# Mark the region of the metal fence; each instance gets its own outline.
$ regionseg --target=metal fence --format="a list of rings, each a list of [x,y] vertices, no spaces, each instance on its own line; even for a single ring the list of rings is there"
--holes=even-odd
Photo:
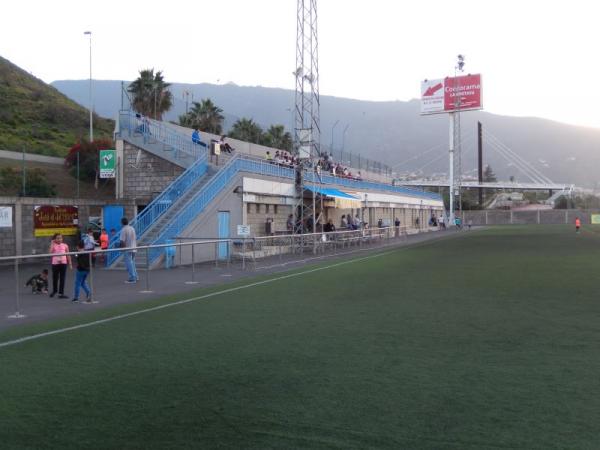
[[[474,225],[524,225],[543,224],[547,225],[560,224],[573,224],[577,217],[581,220],[582,224],[590,224],[592,214],[600,214],[599,210],[545,210],[523,211],[501,210],[485,210],[481,211],[462,211],[464,225],[470,222]]]
[[[157,271],[177,269],[179,274],[184,273],[185,284],[198,284],[201,268],[223,267],[243,271],[276,266],[284,266],[291,263],[330,256],[339,256],[356,251],[398,244],[407,239],[408,234],[414,234],[429,230],[418,230],[405,227],[389,227],[368,229],[298,235],[283,235],[235,239],[214,239],[178,238],[178,241],[166,244],[115,249],[49,254],[1,257],[0,263],[3,267],[6,285],[10,283],[10,266],[14,272],[14,294],[3,295],[1,311],[10,312],[9,318],[16,319],[26,317],[21,300],[24,293],[25,283],[29,275],[23,276],[24,269],[49,267],[50,257],[83,255],[89,259],[90,270],[88,277],[91,293],[90,300],[81,303],[96,303],[100,300],[96,295],[96,286],[108,286],[115,283],[115,275],[126,272],[124,268],[119,270],[107,269],[104,265],[110,253],[123,253],[135,251],[135,259],[138,269],[140,293],[152,293],[152,285],[158,279],[154,275]],[[150,257],[152,252],[161,252],[164,269],[150,270],[151,264]]]

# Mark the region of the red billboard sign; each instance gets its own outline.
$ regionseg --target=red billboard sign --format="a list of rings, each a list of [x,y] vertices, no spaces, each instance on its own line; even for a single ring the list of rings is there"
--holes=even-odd
[[[421,114],[426,114],[447,113],[455,111],[473,110],[482,109],[481,78],[481,74],[467,75],[442,79],[426,80],[421,83]]]
[[[67,205],[44,205],[44,206],[34,206],[34,234],[36,237],[51,236],[56,233],[60,233],[64,235],[76,235],[78,230],[78,207]]]
[[[444,94],[444,109],[446,112],[460,110],[482,109],[481,94],[481,78],[480,74],[475,74],[456,77],[449,77],[445,79]]]

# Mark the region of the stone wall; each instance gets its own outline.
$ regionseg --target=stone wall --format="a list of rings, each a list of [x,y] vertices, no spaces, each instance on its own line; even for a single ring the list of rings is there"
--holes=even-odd
[[[141,205],[147,204],[162,191],[176,178],[184,171],[184,169],[161,158],[143,150],[127,142],[124,142],[123,187],[123,197],[134,200],[136,204]]]

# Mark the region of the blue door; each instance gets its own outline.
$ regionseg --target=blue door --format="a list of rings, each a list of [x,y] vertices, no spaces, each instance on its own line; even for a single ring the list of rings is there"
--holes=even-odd
[[[218,238],[223,239],[230,238],[229,233],[230,211],[219,211],[218,214]],[[224,260],[228,259],[228,242],[222,242],[218,244],[218,257],[220,260]]]
[[[124,207],[120,205],[108,205],[103,207],[103,221],[102,225],[108,232],[112,239],[111,230],[114,229],[118,235],[121,228],[121,220],[124,215]]]

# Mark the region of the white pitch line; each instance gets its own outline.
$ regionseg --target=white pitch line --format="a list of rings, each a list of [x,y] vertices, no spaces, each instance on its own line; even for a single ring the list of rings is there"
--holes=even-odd
[[[86,323],[69,327],[62,328],[46,332],[28,336],[0,343],[0,348],[6,347],[49,336],[94,326],[130,317],[160,310],[200,300],[249,288],[304,275],[353,263],[388,255],[397,251],[430,244],[438,241],[438,238],[430,241],[421,242],[396,249],[363,257],[340,262],[304,271],[268,279],[218,291],[207,294],[157,306],[115,316]]]

